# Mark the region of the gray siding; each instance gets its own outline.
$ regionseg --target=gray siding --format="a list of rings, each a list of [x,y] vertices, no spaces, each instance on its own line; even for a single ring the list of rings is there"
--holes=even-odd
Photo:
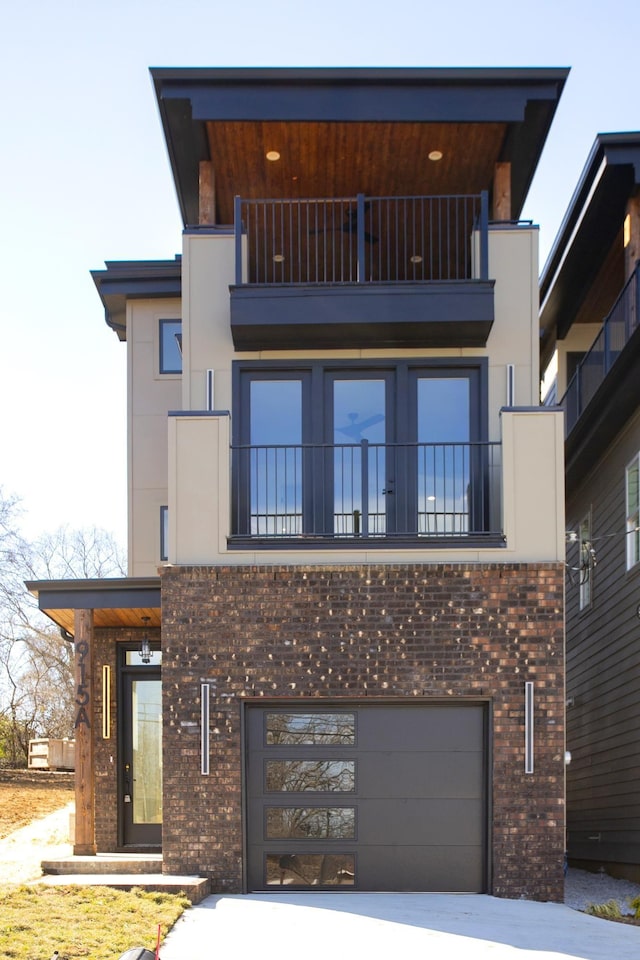
[[[621,865],[640,865],[640,617],[640,565],[626,571],[626,548],[625,467],[640,447],[640,416],[638,412],[578,490],[570,492],[567,503],[567,529],[577,530],[581,519],[591,510],[592,538],[598,562],[593,572],[591,605],[580,612],[577,575],[569,572],[567,580],[567,747],[573,758],[567,772],[567,801],[568,847],[570,859]],[[567,554],[568,566],[576,565],[578,547],[569,545]]]

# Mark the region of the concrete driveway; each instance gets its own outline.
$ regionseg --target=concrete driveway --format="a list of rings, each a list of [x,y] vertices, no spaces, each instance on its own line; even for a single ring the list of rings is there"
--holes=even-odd
[[[232,896],[211,896],[186,912],[168,937],[160,953],[162,960],[205,960],[234,957],[261,960],[371,960],[453,960],[458,957],[473,960],[524,960],[523,951],[529,951],[526,960],[640,960],[640,928],[590,917],[563,905],[499,899],[484,895],[299,893],[295,894]]]

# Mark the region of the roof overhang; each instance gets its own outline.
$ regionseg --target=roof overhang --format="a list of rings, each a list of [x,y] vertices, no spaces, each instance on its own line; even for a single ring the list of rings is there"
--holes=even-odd
[[[411,125],[433,125],[435,130],[458,125],[470,130],[463,147],[447,158],[447,176],[439,172],[438,194],[463,192],[446,188],[447,179],[454,185],[463,173],[475,192],[492,187],[493,170],[487,178],[485,143],[478,143],[479,128],[493,126],[492,160],[511,163],[512,217],[519,217],[568,73],[567,68],[331,68],[151,68],[152,75],[184,225],[197,225],[199,212],[199,166],[202,161],[218,162],[215,191],[223,190],[225,213],[232,195],[260,197],[300,196],[341,196],[346,185],[350,192],[367,191],[366,168],[352,171],[360,177],[360,185],[354,191],[345,172],[338,169],[340,159],[358,157],[358,146],[366,142],[365,161],[376,171],[375,182],[385,181],[373,138],[367,140],[372,125],[384,139],[384,155],[390,183],[400,163],[405,171],[403,183],[407,195],[421,195],[427,161],[422,148],[416,149]],[[260,175],[264,144],[241,134],[247,125],[272,135],[277,128],[292,132],[297,125],[300,146],[294,171],[281,168],[280,180]],[[340,135],[331,155],[327,149],[326,124],[340,125]],[[326,193],[308,192],[306,185],[320,183]],[[477,184],[472,175],[476,165],[485,182]],[[252,192],[265,182],[270,188],[268,194]],[[314,130],[318,131],[318,149],[314,143]],[[218,181],[218,172],[226,178],[223,185]]]
[[[26,587],[38,600],[39,609],[69,634],[75,634],[75,610],[93,610],[95,628],[121,628],[130,629],[146,627],[159,627],[161,623],[160,577],[149,578],[98,579],[94,580],[58,580],[26,581]]]
[[[105,309],[105,318],[107,323],[117,334],[121,341],[126,340],[126,300],[141,299],[165,299],[181,297],[181,258],[178,254],[174,260],[144,261],[106,261],[104,270],[93,270],[91,274]]]
[[[601,134],[597,136],[542,273],[540,283],[541,312],[540,316],[543,362],[549,361],[556,339],[563,339],[570,328],[596,274],[622,225],[628,200],[640,184],[640,132]]]

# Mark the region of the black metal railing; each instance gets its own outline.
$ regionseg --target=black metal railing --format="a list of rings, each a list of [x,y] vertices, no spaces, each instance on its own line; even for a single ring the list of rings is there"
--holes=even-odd
[[[477,195],[403,197],[366,197],[362,194],[350,198],[289,200],[235,198],[236,284],[313,284],[379,282],[383,283],[453,281],[488,278],[488,194],[484,192]],[[478,249],[474,252],[473,235],[476,230],[479,235]]]
[[[565,412],[565,436],[569,434],[588,405],[638,326],[640,306],[640,263],[638,263],[606,319],[590,349],[580,362],[559,404]]]
[[[354,540],[359,538],[466,539],[473,537],[501,537],[500,444],[487,442],[425,444],[377,444],[364,440],[356,444],[240,445],[232,447],[232,536],[270,539],[319,537]]]

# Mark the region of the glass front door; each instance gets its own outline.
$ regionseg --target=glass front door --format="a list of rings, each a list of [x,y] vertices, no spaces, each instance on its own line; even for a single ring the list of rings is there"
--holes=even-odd
[[[124,846],[160,846],[162,833],[162,713],[160,669],[141,666],[131,670],[124,666],[122,674],[123,698],[123,759],[121,775],[121,819]]]

